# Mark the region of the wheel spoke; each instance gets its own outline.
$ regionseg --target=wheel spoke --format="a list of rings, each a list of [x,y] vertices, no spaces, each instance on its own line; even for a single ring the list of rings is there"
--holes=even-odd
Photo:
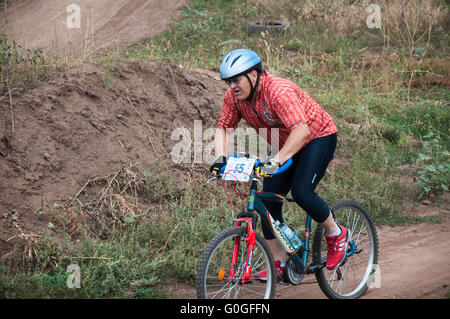
[[[255,245],[252,261],[252,274],[251,278],[248,282],[242,283],[242,280],[246,266],[248,245],[245,241],[241,240],[237,259],[234,268],[236,271],[232,279],[229,275],[231,258],[233,250],[233,240],[242,233],[246,228],[237,227],[225,230],[211,241],[204,253],[199,264],[199,274],[197,280],[197,293],[200,298],[224,298],[237,299],[244,298],[248,299],[257,298],[268,298],[273,296],[275,287],[274,268],[273,258],[267,245],[258,235]],[[268,277],[266,282],[261,282],[254,277],[255,273],[268,269]]]
[[[325,268],[316,272],[316,276],[323,292],[330,298],[356,298],[363,294],[367,289],[373,265],[377,263],[378,253],[378,241],[375,228],[370,217],[365,209],[355,202],[351,201],[343,201],[334,205],[333,210],[337,223],[345,227],[350,231],[351,235],[349,239],[352,243],[354,251],[353,252],[348,245],[346,249],[347,255],[344,262],[336,269],[330,271]],[[315,234],[313,259],[317,264],[326,254],[326,245],[323,243],[325,234],[324,230],[320,226]]]

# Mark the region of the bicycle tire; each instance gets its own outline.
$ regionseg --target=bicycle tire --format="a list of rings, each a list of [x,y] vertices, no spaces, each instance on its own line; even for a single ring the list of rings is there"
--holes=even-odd
[[[368,289],[375,274],[378,262],[378,240],[375,226],[372,219],[366,209],[359,202],[348,200],[344,200],[338,202],[331,206],[336,222],[345,227],[351,231],[351,239],[356,245],[353,255],[347,257],[341,265],[332,271],[325,268],[315,270],[315,276],[322,291],[328,298],[337,299],[355,299],[361,297]],[[324,262],[326,258],[325,230],[321,227],[317,226],[314,236],[313,243],[313,263],[317,265]],[[356,278],[353,282],[350,277],[354,274]],[[346,253],[351,254],[351,249],[347,248]]]
[[[246,299],[251,299],[274,298],[276,280],[274,259],[270,250],[264,239],[257,234],[256,239],[255,247],[252,260],[252,279],[249,283],[245,284],[240,283],[245,266],[247,253],[247,244],[245,240],[241,240],[240,245],[238,262],[236,275],[232,278],[228,278],[227,274],[230,266],[230,262],[232,254],[232,246],[234,238],[239,237],[243,239],[247,231],[247,227],[231,227],[221,232],[212,239],[205,249],[200,259],[196,283],[197,297],[199,299],[227,298]],[[265,269],[268,275],[266,283],[254,278],[254,274]],[[250,292],[255,292],[254,296]],[[214,296],[212,293],[217,291]]]

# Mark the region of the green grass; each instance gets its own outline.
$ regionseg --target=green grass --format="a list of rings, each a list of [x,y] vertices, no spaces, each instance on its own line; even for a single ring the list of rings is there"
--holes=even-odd
[[[400,215],[404,201],[416,198],[421,191],[421,185],[402,186],[400,182],[403,173],[398,170],[399,166],[417,164],[419,156],[424,150],[423,137],[432,132],[438,135],[443,151],[449,148],[449,133],[448,88],[436,86],[423,88],[408,88],[411,70],[428,71],[426,66],[419,67],[405,57],[405,51],[395,47],[389,48],[393,54],[383,56],[370,50],[384,45],[382,33],[357,25],[349,27],[348,33],[327,31],[328,26],[319,19],[302,23],[295,18],[301,9],[283,1],[278,13],[290,19],[291,27],[289,31],[281,34],[246,34],[242,27],[243,22],[256,16],[264,18],[273,15],[273,10],[259,6],[220,1],[195,1],[185,12],[182,20],[173,23],[167,32],[132,48],[125,52],[125,58],[136,57],[152,60],[166,57],[189,68],[205,67],[217,71],[222,57],[230,50],[239,47],[250,47],[262,56],[265,68],[274,74],[288,78],[297,83],[331,113],[340,129],[341,143],[337,153],[351,164],[336,170],[335,176],[329,178],[330,184],[325,186],[325,196],[333,200],[350,196],[367,204],[378,223],[401,224],[411,219]],[[445,40],[449,36],[441,31],[433,33],[431,40],[434,49],[430,55],[438,58],[447,54]],[[361,129],[356,133],[346,128],[346,123],[361,125]],[[348,178],[349,168],[352,177]],[[186,51],[186,40],[189,45]]]
[[[77,240],[71,240],[62,229],[54,228],[42,234],[36,254],[29,256],[17,251],[4,259],[0,267],[0,297],[7,298],[167,298],[166,284],[177,280],[193,283],[196,275],[198,259],[210,239],[225,226],[231,226],[231,214],[227,212],[227,205],[223,194],[215,191],[214,186],[210,187],[210,192],[205,192],[205,187],[201,185],[184,190],[181,196],[174,198],[170,194],[178,191],[177,186],[165,184],[169,176],[166,172],[151,180],[146,178],[151,172],[138,172],[141,179],[140,189],[145,189],[140,196],[141,200],[151,199],[150,195],[158,193],[171,202],[163,200],[151,210],[135,211],[138,216],[133,219],[122,218],[120,222],[108,215],[108,209],[102,212],[101,216],[82,224],[83,231]],[[67,282],[70,274],[66,268],[72,264],[79,265],[81,272],[81,288],[68,289]],[[163,190],[160,185],[165,185]]]
[[[449,89],[442,86],[408,88],[411,70],[418,70],[401,49],[389,48],[393,54],[382,55],[378,49],[384,43],[381,32],[356,25],[335,32],[326,22],[334,9],[312,12],[308,19],[302,11],[307,3],[315,3],[327,7],[326,1],[296,3],[282,0],[277,10],[235,0],[200,1],[196,0],[183,11],[180,20],[171,22],[163,34],[140,42],[123,51],[121,58],[154,61],[165,57],[187,68],[203,68],[218,71],[221,59],[230,50],[241,47],[251,48],[261,55],[267,70],[297,83],[332,115],[339,129],[339,141],[334,168],[326,174],[317,191],[330,203],[343,199],[359,200],[368,209],[377,224],[398,225],[421,222],[440,222],[439,217],[427,218],[402,214],[405,201],[414,201],[430,186],[430,193],[439,192],[447,181],[434,172],[448,163],[450,113],[448,109]],[[218,231],[232,225],[231,214],[221,187],[201,185],[202,181],[195,181],[192,186],[181,189],[170,177],[164,165],[154,170],[162,173],[156,176],[148,172],[139,172],[139,200],[149,207],[135,217],[106,209],[104,218],[95,218],[86,226],[75,245],[63,231],[42,234],[38,254],[26,257],[17,252],[4,259],[0,265],[0,298],[166,298],[165,285],[173,280],[193,283],[199,258],[205,246]],[[246,34],[242,27],[245,20],[257,17],[268,18],[276,12],[291,21],[290,31],[280,34]],[[398,167],[420,165],[426,178],[421,185],[401,182],[405,175]],[[434,58],[447,55],[448,34],[436,31],[431,37]],[[293,203],[285,206],[285,218],[288,224],[300,230],[305,218]],[[69,275],[66,271],[69,264],[79,264],[81,271],[81,289],[67,289],[66,282]],[[242,201],[233,199],[236,213],[245,208]],[[336,25],[346,20],[341,16],[330,16]],[[113,61],[106,60],[104,67],[108,69]],[[119,222],[111,217],[119,216]],[[103,85],[108,87],[108,78]]]
[[[8,39],[7,35],[0,32],[0,94],[19,88],[30,86],[33,82],[46,74],[48,68],[47,63],[47,59],[41,48],[32,50],[23,48],[13,39]]]

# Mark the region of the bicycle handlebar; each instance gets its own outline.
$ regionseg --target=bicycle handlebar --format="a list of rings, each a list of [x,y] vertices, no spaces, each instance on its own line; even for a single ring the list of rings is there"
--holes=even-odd
[[[272,175],[277,175],[282,173],[288,169],[292,164],[292,158],[291,158],[283,164],[279,169],[275,171]],[[263,163],[258,159],[256,159],[254,167],[254,169]],[[239,157],[243,155],[238,154],[234,154],[229,156],[226,158],[233,157]],[[223,174],[226,168],[226,165],[225,165],[221,168],[220,173]]]

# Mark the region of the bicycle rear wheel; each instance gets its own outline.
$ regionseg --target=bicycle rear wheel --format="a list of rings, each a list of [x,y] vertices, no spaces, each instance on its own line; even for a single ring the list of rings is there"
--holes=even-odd
[[[315,270],[315,274],[321,289],[327,297],[338,299],[351,299],[358,298],[366,292],[375,274],[377,268],[378,258],[378,240],[374,224],[369,214],[366,210],[360,203],[353,201],[341,201],[334,204],[331,208],[334,213],[336,222],[345,227],[351,232],[351,237],[347,246],[346,252],[346,256],[342,264],[334,270],[329,270],[325,268]],[[325,239],[325,232],[323,228],[318,226],[315,231],[313,247],[313,261],[315,265],[320,264],[326,261],[327,247]]]
[[[247,256],[247,243],[245,240],[247,230],[246,227],[232,227],[221,232],[209,243],[201,257],[198,268],[197,287],[197,297],[200,299],[250,299],[273,298],[275,290],[276,277],[275,276],[275,267],[273,257],[269,248],[265,241],[257,234],[256,239],[255,247],[252,258],[252,273],[250,281],[242,284],[242,278],[245,269]],[[234,268],[236,271],[234,276],[230,277],[230,264],[232,259],[233,249],[233,245],[235,241],[239,242],[238,258]],[[267,281],[263,282],[255,278],[254,274],[263,270],[267,270]]]

